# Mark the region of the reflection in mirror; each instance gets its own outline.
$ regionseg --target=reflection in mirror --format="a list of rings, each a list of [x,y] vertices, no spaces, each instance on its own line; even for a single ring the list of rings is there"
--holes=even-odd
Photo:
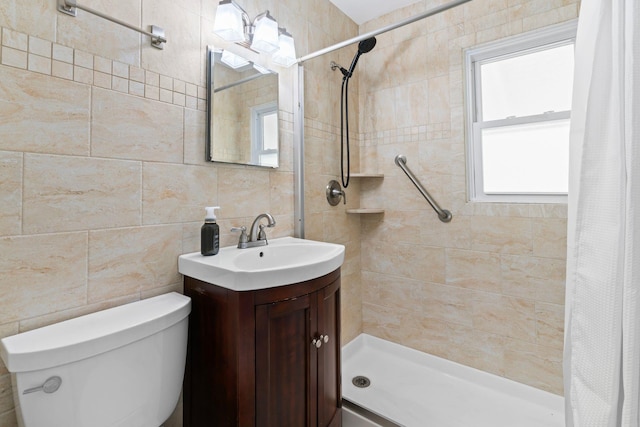
[[[207,131],[207,161],[242,164],[277,168],[279,159],[278,114],[278,73],[264,68],[226,50],[217,50],[209,45],[207,55],[208,122]]]

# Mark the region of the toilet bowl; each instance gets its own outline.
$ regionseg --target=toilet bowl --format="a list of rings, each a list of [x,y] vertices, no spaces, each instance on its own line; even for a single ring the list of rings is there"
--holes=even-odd
[[[0,356],[11,373],[16,411],[20,427],[158,427],[167,420],[175,408],[181,391],[186,357],[188,316],[191,309],[190,298],[174,292],[94,313],[9,337],[0,340]]]

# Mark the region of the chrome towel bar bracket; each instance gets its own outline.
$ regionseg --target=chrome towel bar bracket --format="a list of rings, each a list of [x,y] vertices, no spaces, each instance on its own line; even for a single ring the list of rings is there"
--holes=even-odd
[[[437,214],[440,220],[441,221],[447,223],[451,221],[452,215],[450,211],[441,209],[438,204],[424,188],[420,182],[411,171],[406,164],[407,160],[404,155],[397,155],[395,158],[396,165],[400,167],[407,176],[427,201]]]
[[[58,0],[58,11],[74,17],[77,17],[77,8],[99,17],[115,23],[148,36],[151,38],[151,46],[152,46],[158,49],[163,49],[166,42],[165,32],[163,28],[153,25],[150,26],[151,31],[147,31],[134,26],[128,23],[88,7],[77,4],[76,0]]]

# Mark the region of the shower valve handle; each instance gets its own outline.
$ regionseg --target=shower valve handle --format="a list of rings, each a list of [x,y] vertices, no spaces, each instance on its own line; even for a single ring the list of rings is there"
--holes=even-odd
[[[332,206],[336,206],[339,202],[341,198],[346,206],[346,195],[345,191],[341,187],[337,180],[331,180],[326,188],[326,196],[328,203]]]

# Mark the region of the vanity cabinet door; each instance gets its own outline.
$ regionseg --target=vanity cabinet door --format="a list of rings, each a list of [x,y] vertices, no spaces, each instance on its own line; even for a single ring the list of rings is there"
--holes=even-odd
[[[306,295],[295,299],[256,306],[256,426],[261,427],[302,426],[315,426],[315,399],[317,360],[316,348],[311,345],[309,337],[317,328],[315,316],[316,307],[314,295]]]
[[[340,278],[317,293],[318,303],[318,332],[323,335],[323,344],[318,350],[318,426],[323,427],[329,426],[334,427],[341,425],[341,364],[340,354],[341,350],[340,343]]]
[[[340,352],[339,320],[340,306],[340,282],[339,278],[329,285],[311,294],[289,300],[256,306],[256,425],[260,427],[279,427],[286,426],[333,427],[341,425]]]

